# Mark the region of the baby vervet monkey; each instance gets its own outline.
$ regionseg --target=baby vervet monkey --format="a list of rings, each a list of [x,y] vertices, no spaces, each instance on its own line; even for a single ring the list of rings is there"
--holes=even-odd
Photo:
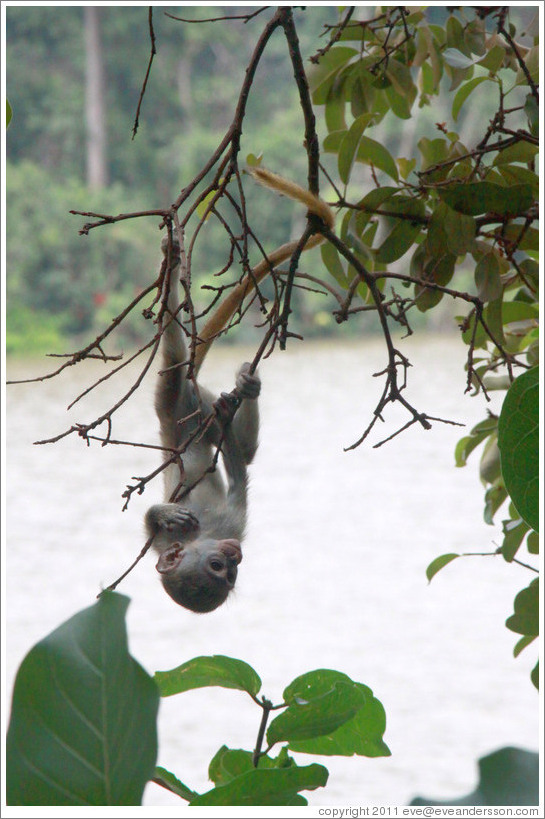
[[[171,248],[169,297],[167,302],[168,316],[161,341],[163,366],[157,382],[155,405],[160,424],[161,442],[166,449],[165,457],[188,441],[189,445],[181,454],[183,465],[182,480],[178,465],[170,464],[165,470],[165,503],[151,506],[145,519],[148,534],[159,557],[156,566],[165,590],[178,604],[195,612],[209,612],[221,605],[235,585],[238,565],[242,558],[241,545],[246,523],[247,497],[247,465],[251,463],[258,445],[259,418],[257,401],[261,386],[259,375],[250,373],[250,364],[243,364],[236,375],[236,389],[241,402],[233,417],[236,398],[225,392],[216,401],[210,391],[187,378],[189,357],[180,323],[178,284],[181,266],[179,245],[174,239]],[[196,348],[194,371],[196,376],[212,341],[226,325],[245,297],[271,269],[291,256],[298,244],[295,240],[280,247],[254,268],[220,305],[199,334],[200,342]],[[331,228],[334,221],[333,213],[325,202],[304,189],[264,169],[253,169],[252,174],[259,182],[304,204]],[[227,488],[218,470],[213,469],[214,453],[219,445],[227,478]],[[321,235],[315,233],[305,245],[305,250],[323,241]],[[212,415],[214,419],[200,432],[199,426]],[[168,255],[168,241],[163,240],[163,254]]]

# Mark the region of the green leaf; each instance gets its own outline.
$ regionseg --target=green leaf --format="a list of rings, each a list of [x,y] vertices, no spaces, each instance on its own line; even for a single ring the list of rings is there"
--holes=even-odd
[[[484,20],[477,18],[473,18],[464,29],[464,44],[469,53],[475,54],[480,57],[486,53],[486,33]]]
[[[516,644],[513,651],[513,654],[515,658],[519,656],[520,653],[536,639],[536,635],[532,636],[523,636]]]
[[[22,662],[16,678],[7,744],[7,802],[11,805],[85,806],[140,805],[144,786],[153,774],[157,751],[156,720],[158,705],[158,692],[152,679],[128,653],[125,617],[129,599],[118,594],[109,592],[102,595],[96,604],[79,612],[34,646]]]
[[[339,130],[337,131],[333,131],[327,135],[324,139],[323,144],[324,151],[331,153],[338,153],[343,140],[347,134],[347,130]]]
[[[455,463],[456,467],[462,467],[467,465],[467,459],[469,455],[482,441],[487,436],[483,435],[479,437],[469,436],[465,436],[457,442],[455,449]]]
[[[495,74],[501,67],[506,54],[506,50],[498,44],[494,44],[486,53],[485,56],[478,60],[477,64],[488,70],[491,74]]]
[[[455,184],[437,190],[439,197],[455,210],[468,215],[473,216],[490,212],[498,214],[515,216],[527,211],[534,201],[531,186],[523,184],[505,187],[489,182],[479,182]]]
[[[539,537],[537,532],[532,531],[528,534],[527,541],[527,549],[530,554],[539,554]]]
[[[211,215],[211,211],[207,210],[217,195],[217,190],[212,190],[200,201],[196,209],[197,214],[199,219],[207,221]],[[251,166],[251,161],[247,163]]]
[[[420,277],[425,280],[441,286],[446,286],[452,278],[456,261],[456,255],[442,252],[434,254],[429,247],[429,235],[426,243],[421,244],[411,260],[411,272],[416,272],[423,259],[423,268],[420,272]],[[422,312],[430,309],[440,301],[444,293],[440,291],[422,284],[415,284],[416,307]],[[448,243],[445,239],[444,246]],[[435,239],[438,234],[434,233]]]
[[[328,93],[332,82],[339,71],[354,57],[359,54],[355,49],[343,46],[336,46],[323,55],[318,64],[313,64],[308,73],[309,82],[315,104],[324,104],[327,100]]]
[[[539,84],[539,46],[533,46],[525,56],[524,60],[527,72],[529,73],[534,83]],[[528,85],[528,82],[526,72],[519,68],[516,75],[516,85]]]
[[[412,106],[417,95],[417,90],[413,82],[410,70],[405,64],[394,58],[388,61],[387,65],[386,74],[389,84],[386,88],[386,95],[392,112],[398,117],[402,119],[410,119]]]
[[[417,145],[423,157],[422,166],[423,171],[444,161],[447,157],[448,144],[444,138],[439,138],[431,139],[423,137],[418,141]]]
[[[215,788],[199,796],[191,802],[191,806],[219,805],[234,806],[303,805],[308,803],[297,793],[301,790],[313,790],[326,784],[328,777],[328,770],[323,765],[314,764],[307,766],[265,770],[254,769],[234,778],[226,784]]]
[[[465,69],[474,65],[475,61],[455,48],[448,48],[443,51],[443,58],[447,64],[454,68],[461,69]]]
[[[263,158],[263,153],[256,155],[253,153],[249,153],[246,158],[246,162],[249,167],[258,167],[261,165]]]
[[[492,164],[497,167],[502,165],[514,163],[520,163],[527,164],[532,162],[535,158],[539,150],[537,146],[525,141],[520,141],[506,147],[499,151]]]
[[[497,511],[504,502],[508,495],[502,480],[500,478],[485,492],[485,498],[484,519],[487,524],[493,525],[493,518]]]
[[[501,549],[502,555],[507,562],[512,562],[524,538],[528,531],[528,525],[519,518],[514,520],[509,520],[503,521],[503,529],[504,537]]]
[[[366,697],[365,705],[357,712],[355,716],[330,734],[306,740],[291,740],[288,745],[291,751],[312,754],[346,756],[358,755],[370,758],[390,756],[391,752],[382,738],[386,727],[386,718],[383,706],[368,687],[358,683],[357,684]]]
[[[527,94],[526,101],[524,107],[525,114],[527,116],[531,134],[537,137],[539,133],[539,106],[533,94]]]
[[[514,605],[514,614],[509,617],[506,621],[506,627],[514,632],[528,636],[539,636],[539,578],[535,578],[530,585],[518,593],[515,598]]]
[[[12,119],[12,109],[8,99],[6,99],[6,129],[8,128]]]
[[[442,802],[423,797],[418,797],[412,800],[411,805],[431,806],[435,805],[462,806],[526,806],[539,804],[539,754],[517,748],[506,747],[479,759],[480,782],[476,790],[462,798]]]
[[[285,701],[290,704],[291,717],[287,725],[281,723],[273,728],[275,720],[271,725],[273,735],[289,733],[289,748],[294,751],[330,755],[336,754],[349,756],[355,754],[372,757],[391,755],[382,738],[386,724],[384,709],[367,686],[354,682],[346,675],[334,670],[320,669],[300,676],[289,685],[284,692]],[[352,717],[345,718],[353,703],[359,702],[359,706]],[[321,707],[323,712],[310,720],[309,716],[314,712],[319,712]],[[315,726],[314,730],[306,727],[313,719]],[[342,715],[343,724],[339,721]]]
[[[414,158],[408,159],[400,157],[397,160],[398,167],[400,172],[403,179],[406,180],[416,165],[416,159]]]
[[[345,115],[346,100],[343,92],[334,84],[329,91],[325,105],[325,119],[328,132],[344,130],[347,130]]]
[[[254,696],[258,693],[261,687],[261,680],[252,667],[245,662],[222,655],[197,657],[169,671],[159,671],[155,673],[155,680],[159,688],[161,696],[169,696],[197,688],[211,686],[217,686],[245,691]]]
[[[456,121],[463,105],[474,89],[484,82],[490,81],[490,78],[481,76],[471,79],[460,87],[455,96],[452,106],[452,115],[454,120]]]
[[[340,256],[336,248],[328,242],[321,245],[320,251],[324,264],[331,275],[343,289],[347,289],[349,285],[349,281],[344,269]]]
[[[501,454],[501,466],[505,485],[519,513],[532,529],[539,532],[539,502],[538,498],[539,476],[539,369],[535,367],[519,375],[508,391],[503,404],[498,423],[498,443]]]
[[[503,291],[503,289],[500,275],[501,271],[499,259],[495,251],[491,248],[490,252],[484,254],[479,260],[475,268],[475,282],[478,292],[479,298],[484,302],[489,302],[500,297]]]
[[[372,165],[376,168],[383,171],[397,182],[399,178],[396,163],[387,149],[380,143],[366,136],[362,136],[360,140],[356,158],[357,161],[367,164]]]
[[[373,119],[373,115],[366,113],[358,117],[346,133],[339,147],[338,158],[338,167],[341,180],[346,184],[348,183],[363,132],[367,126]]]
[[[470,249],[476,234],[476,225],[474,219],[447,206],[445,210],[445,217],[443,226],[446,237],[446,249],[455,256],[463,255]]]
[[[429,564],[426,570],[426,575],[430,583],[432,578],[442,569],[451,562],[461,556],[457,553],[447,553],[436,558]]]
[[[539,195],[539,178],[537,174],[522,165],[511,163],[502,163],[497,165],[497,169],[502,178],[508,186],[523,184],[529,185],[535,200],[537,200]]]
[[[391,230],[376,251],[375,257],[377,262],[387,264],[401,258],[411,247],[422,230],[421,220],[424,215],[424,205],[422,201],[403,197],[396,197],[386,204],[387,209],[393,213],[397,212],[402,216],[398,219],[394,216],[386,217],[392,226]],[[415,216],[414,222],[406,218],[401,217]]]
[[[211,761],[209,767],[209,779],[213,781],[216,786],[227,784],[237,777],[254,769],[252,752],[240,749],[230,749],[225,745],[220,748]],[[286,746],[284,745],[276,759],[264,754],[259,756],[259,770],[296,767],[295,761],[288,755]]]
[[[384,264],[388,264],[401,258],[410,248],[414,243],[422,228],[418,223],[412,223],[407,220],[400,220],[395,225],[387,237],[377,250],[375,258],[378,263]]]
[[[511,244],[513,249],[523,250],[539,252],[539,230],[535,228],[526,228],[526,224],[511,224],[506,225],[502,232],[502,237],[507,244]]]
[[[198,794],[186,786],[173,774],[164,768],[159,766],[154,769],[153,781],[169,790],[187,801],[190,801],[195,798]]]
[[[362,708],[365,702],[365,695],[351,679],[347,678],[335,681],[329,690],[318,696],[313,692],[295,698],[292,704],[282,713],[271,722],[267,731],[267,739],[270,744],[284,740],[296,740],[307,739],[332,733],[336,729],[349,720]]]

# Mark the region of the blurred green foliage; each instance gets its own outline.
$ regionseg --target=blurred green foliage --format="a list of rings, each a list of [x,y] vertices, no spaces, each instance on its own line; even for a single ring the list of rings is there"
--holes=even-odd
[[[7,136],[7,295],[10,306],[7,323],[8,350],[21,352],[58,351],[70,344],[62,336],[98,331],[105,316],[113,317],[117,305],[130,299],[157,268],[160,260],[158,220],[143,219],[118,223],[83,236],[77,235],[85,220],[69,213],[71,209],[115,214],[168,206],[194,176],[217,145],[231,121],[246,66],[260,28],[259,18],[246,26],[240,21],[192,25],[169,19],[161,6],[153,11],[158,52],[152,68],[135,140],[130,137],[150,51],[147,7],[104,7],[99,10],[106,89],[108,185],[102,192],[91,191],[86,183],[84,10],[80,7],[19,6],[7,8],[7,86],[14,117]],[[265,152],[272,167],[282,167],[289,152],[291,173],[304,180],[306,165],[304,151],[294,150],[302,144],[303,125],[283,36],[272,40],[257,75],[246,118],[243,150]],[[251,215],[254,229],[267,237],[268,250],[290,238],[296,213],[290,202],[280,209],[273,197]],[[224,231],[216,222],[208,222],[194,253],[197,287],[224,265],[226,245]],[[297,12],[301,47],[308,57],[325,20],[337,17],[333,9],[314,9],[312,14]],[[223,12],[219,7],[167,7],[170,14],[189,17],[220,16]],[[136,318],[121,328],[118,344],[143,337],[147,326]],[[25,333],[21,317],[31,309],[42,328],[32,322]],[[302,313],[318,332],[321,328],[308,307]],[[56,338],[42,331],[53,323],[60,335]],[[228,14],[246,13],[248,9],[229,8]]]

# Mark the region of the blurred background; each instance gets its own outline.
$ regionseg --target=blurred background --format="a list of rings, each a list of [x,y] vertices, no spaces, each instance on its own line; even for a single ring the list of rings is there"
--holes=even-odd
[[[252,663],[262,678],[264,695],[276,702],[292,678],[315,667],[335,668],[370,686],[386,708],[390,759],[320,759],[332,772],[327,789],[309,794],[310,804],[402,805],[418,793],[445,799],[457,797],[476,786],[476,758],[507,744],[538,749],[538,696],[528,677],[534,654],[512,659],[515,636],[504,627],[515,593],[531,579],[527,571],[493,556],[454,561],[428,585],[424,571],[433,558],[446,552],[492,552],[501,541],[501,528],[484,524],[477,458],[464,469],[454,469],[454,443],[485,415],[485,399],[465,394],[464,352],[450,302],[417,319],[418,334],[399,343],[412,363],[407,398],[423,412],[467,424],[466,430],[437,423],[430,432],[414,427],[379,450],[366,443],[351,453],[344,451],[366,428],[383,386],[373,375],[388,363],[373,322],[347,323],[341,332],[316,294],[297,291],[294,331],[303,333],[306,341],[262,362],[262,442],[251,472],[249,528],[235,596],[219,611],[202,617],[177,609],[162,591],[149,556],[118,589],[132,598],[128,618],[130,649],[148,671],[166,670],[200,654],[224,653]],[[21,380],[52,369],[43,353],[70,351],[91,340],[156,273],[159,238],[155,219],[122,222],[78,236],[83,219],[69,214],[69,209],[115,213],[143,210],[170,204],[213,152],[228,127],[247,63],[263,24],[256,21],[189,25],[167,18],[162,7],[153,7],[157,50],[135,140],[130,137],[150,50],[147,7],[7,7],[7,93],[14,113],[7,137],[7,324],[8,378]],[[143,513],[162,497],[159,479],[121,513],[124,486],[157,467],[158,453],[143,449],[91,446],[72,436],[55,445],[35,447],[31,444],[104,412],[134,382],[139,370],[129,368],[66,413],[66,406],[104,372],[99,363],[88,360],[53,380],[9,387],[7,397],[7,693],[20,662],[33,643],[94,598],[128,566],[143,545]],[[242,692],[208,689],[166,699],[161,705],[159,762],[196,790],[207,790],[206,764],[220,746],[253,748],[261,713]],[[306,176],[301,117],[282,36],[271,41],[250,99],[241,155],[265,153],[265,165],[302,182]],[[213,389],[231,389],[237,365],[255,354],[258,333],[249,320],[223,344],[216,344],[202,378]],[[266,194],[252,210],[253,191],[247,186],[253,227],[272,249],[299,229],[305,214],[288,202]],[[156,442],[152,372],[134,398],[116,415],[116,437]],[[194,253],[195,291],[224,266],[227,247],[222,230],[210,221]],[[382,139],[395,156],[442,116],[436,107],[405,123],[384,121]],[[313,6],[295,14],[304,58],[317,51],[324,22],[336,22],[335,7]],[[129,352],[146,338],[145,322],[137,316],[117,337],[118,348]],[[169,13],[184,17],[215,16],[227,10],[209,7],[168,7]],[[145,805],[179,805],[174,796],[150,784]],[[385,435],[407,421],[394,407],[390,409]],[[232,5],[229,14],[250,12]]]

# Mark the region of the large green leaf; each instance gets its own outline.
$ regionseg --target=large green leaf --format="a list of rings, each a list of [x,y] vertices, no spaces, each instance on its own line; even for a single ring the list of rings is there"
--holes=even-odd
[[[128,653],[125,616],[129,599],[112,592],[105,594],[92,606],[76,614],[32,648],[23,661],[16,678],[7,743],[7,802],[11,805],[117,806],[140,805],[145,784],[153,774],[157,751],[156,720],[159,697],[154,681]]]
[[[267,739],[270,744],[283,740],[294,740],[307,739],[331,733],[355,715],[365,703],[365,696],[351,680],[337,680],[329,690],[318,696],[312,696],[308,699],[299,698],[282,713],[271,722],[267,732]]]
[[[539,371],[536,367],[521,374],[513,383],[508,391],[503,404],[498,423],[498,443],[501,455],[501,466],[505,485],[519,513],[532,529],[539,531],[539,502],[538,497],[539,477]]]
[[[349,756],[356,755],[372,758],[390,756],[391,752],[382,738],[386,727],[386,719],[384,709],[379,700],[374,697],[371,690],[362,684],[357,683],[359,687],[367,696],[366,702],[356,715],[330,734],[306,740],[293,740],[289,742],[289,749],[293,751],[312,754]]]
[[[437,190],[439,197],[455,210],[467,215],[473,216],[490,212],[503,215],[510,215],[514,216],[525,212],[532,205],[534,200],[531,186],[526,184],[512,185],[506,187],[485,181],[480,182],[456,184]]]
[[[539,804],[539,757],[537,753],[507,746],[478,760],[480,780],[477,788],[469,794],[459,799],[444,801],[436,801],[423,797],[418,797],[412,800],[411,805],[485,806],[504,805],[526,806]]]
[[[279,716],[270,726],[271,735],[281,734],[288,739],[290,751],[328,755],[361,755],[370,757],[391,755],[382,738],[386,724],[384,709],[367,686],[353,681],[346,675],[334,670],[320,669],[300,676],[284,691],[284,698],[290,705],[286,713],[290,712],[289,721],[283,722]],[[348,716],[351,704],[356,702],[355,691],[360,699],[360,706],[352,716]],[[322,708],[322,713],[314,714]]]
[[[246,663],[240,660],[221,655],[196,657],[170,671],[156,672],[155,677],[161,696],[169,696],[202,687],[217,686],[245,691],[254,696],[258,693],[261,687],[261,680],[252,667]]]
[[[199,796],[190,803],[191,806],[220,805],[233,806],[306,805],[307,801],[297,793],[301,790],[311,790],[325,786],[329,773],[324,766],[313,764],[309,766],[262,770],[258,768],[239,775],[224,785],[219,786]]]

